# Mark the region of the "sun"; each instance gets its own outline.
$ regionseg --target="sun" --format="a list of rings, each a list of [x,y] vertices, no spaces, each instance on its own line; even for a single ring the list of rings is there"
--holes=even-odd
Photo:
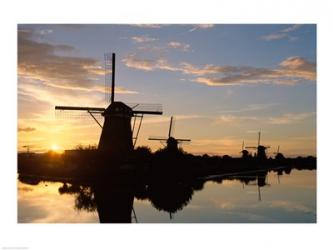
[[[61,150],[61,149],[57,144],[53,144],[51,147],[51,150],[56,152],[60,152]]]

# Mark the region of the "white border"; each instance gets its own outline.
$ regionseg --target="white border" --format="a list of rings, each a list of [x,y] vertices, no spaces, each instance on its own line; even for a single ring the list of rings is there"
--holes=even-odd
[[[316,249],[322,245],[329,249],[332,245],[328,228],[332,219],[331,184],[332,168],[330,160],[330,152],[333,125],[330,118],[332,103],[332,39],[330,35],[332,28],[332,8],[330,1],[282,0],[270,1],[266,0],[248,1],[233,0],[228,2],[219,0],[191,1],[150,1],[144,0],[136,1],[122,0],[118,2],[110,1],[68,1],[63,0],[53,1],[12,1],[2,2],[1,43],[1,108],[1,152],[3,157],[0,175],[1,194],[0,233],[0,246],[26,246],[30,249],[85,249],[136,248],[141,247],[147,249],[187,249],[191,248],[202,249],[216,248],[269,249]],[[318,45],[318,158],[318,223],[310,225],[276,225],[212,224],[196,225],[191,224],[179,225],[85,225],[81,224],[75,225],[16,225],[16,130],[16,23],[144,23],[142,22],[161,23],[317,23]]]

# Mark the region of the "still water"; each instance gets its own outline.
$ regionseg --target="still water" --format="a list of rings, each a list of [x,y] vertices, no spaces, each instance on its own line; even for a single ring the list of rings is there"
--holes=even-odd
[[[238,180],[206,181],[202,189],[194,191],[188,203],[184,205],[182,209],[174,213],[156,209],[149,199],[134,199],[135,218],[133,213],[132,222],[147,223],[316,223],[316,170],[293,170],[289,175],[285,174],[278,176],[276,172],[269,172],[266,178],[267,185],[260,187],[254,182],[245,185]],[[59,182],[41,182],[36,185],[31,185],[18,181],[18,223],[99,223],[99,218],[96,210],[90,211],[80,209],[76,206],[77,198],[74,194],[66,193],[60,194],[59,190],[64,184]]]

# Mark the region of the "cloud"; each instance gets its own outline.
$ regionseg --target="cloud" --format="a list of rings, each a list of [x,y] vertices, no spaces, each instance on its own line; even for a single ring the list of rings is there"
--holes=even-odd
[[[35,36],[35,32],[31,30],[18,30],[18,75],[23,81],[28,79],[37,81],[49,86],[74,90],[95,91],[104,92],[104,84],[99,83],[104,81],[104,76],[105,72],[98,59],[87,57],[61,56],[59,53],[69,53],[75,51],[75,48],[71,46],[60,44],[52,44],[44,42],[39,42],[34,40]]]
[[[36,130],[36,128],[30,127],[19,127],[18,130],[18,132],[31,132]]]
[[[192,26],[194,27],[190,29],[189,32],[192,32],[198,29],[206,29],[214,27],[214,24],[197,24]]]
[[[296,40],[297,38],[290,35],[290,33],[294,32],[295,31],[301,27],[303,25],[297,24],[293,25],[292,25],[284,29],[278,31],[274,33],[268,34],[260,37],[261,40],[270,41],[275,40],[279,40],[284,38],[288,38],[291,40]]]
[[[129,24],[132,26],[141,28],[158,29],[162,28],[166,26],[170,26],[170,24]],[[187,32],[192,32],[198,29],[208,29],[214,27],[214,24],[193,24],[191,29]],[[187,26],[188,26],[188,24],[184,24]]]
[[[191,64],[186,62],[182,62],[179,66],[171,65],[167,60],[163,58],[153,59],[143,59],[136,56],[134,53],[125,57],[122,61],[127,67],[139,69],[147,71],[162,70],[173,71],[177,71],[181,72],[185,74],[194,75],[201,75],[208,74],[221,73],[229,71],[233,71],[235,72],[240,71],[239,67],[235,67],[227,66],[226,67],[210,65],[206,65],[202,68],[195,67]]]
[[[315,80],[316,78],[316,64],[312,63],[301,57],[299,57],[293,56],[295,57],[290,57],[280,63],[281,70],[285,75],[285,76],[302,78],[308,80]]]
[[[164,27],[162,26],[167,26],[167,24],[132,24],[132,26],[134,26],[142,28],[147,28],[158,29]]]
[[[222,110],[219,112],[224,113],[240,113],[256,111],[261,110],[267,109],[271,107],[279,105],[280,104],[274,103],[269,103],[265,104],[250,104],[243,108],[236,109],[230,110]]]
[[[170,121],[170,117],[148,117],[143,120],[143,123],[149,124],[162,123],[169,123]],[[188,120],[202,118],[203,116],[196,114],[189,115],[185,115],[179,114],[181,115],[174,115],[174,120],[178,121],[183,120]]]
[[[53,27],[58,27],[56,26],[60,27],[71,30],[71,31],[75,30],[79,30],[83,28],[91,26],[91,24],[81,24],[74,23],[70,24],[52,24]]]
[[[315,213],[315,211],[309,207],[305,206],[306,205],[295,203],[297,202],[293,202],[282,200],[275,200],[277,201],[273,201],[269,202],[269,207],[279,208],[284,209],[288,211],[302,212],[305,213]]]
[[[296,30],[300,28],[302,25],[298,24],[293,24],[295,25],[292,25],[288,27],[287,28],[280,31],[280,32],[284,33],[288,33]]]
[[[295,123],[303,120],[313,116],[315,115],[315,112],[307,112],[305,113],[287,113],[280,116],[272,117],[268,118],[268,121],[269,123],[278,125]]]
[[[217,77],[215,76],[211,76],[199,77],[193,80],[193,81],[211,86],[224,86],[233,85],[256,84],[270,84],[293,85],[303,80],[314,81],[316,80],[316,64],[308,61],[304,58],[294,56],[296,57],[290,57],[280,63],[278,67],[272,69],[266,68],[244,67],[214,67],[210,65],[204,67],[200,69],[189,67],[191,66],[186,66],[186,73],[199,74],[207,74],[222,73],[222,76]]]
[[[52,29],[43,29],[38,32],[42,35],[44,35],[50,34],[54,31]]]
[[[134,36],[130,38],[132,39],[132,40],[137,43],[144,43],[156,41],[159,39],[147,36]]]
[[[142,45],[136,48],[143,51],[155,53],[159,55],[167,53],[170,49],[177,50],[179,50],[185,52],[189,50],[191,46],[188,44],[175,41],[171,41],[167,43],[162,45],[157,46],[150,43],[142,43]]]
[[[162,58],[158,59],[143,59],[139,58],[134,54],[126,56],[122,60],[122,62],[128,67],[146,71],[162,70],[171,71],[178,71],[179,69],[175,67],[170,64],[166,60]]]
[[[269,34],[261,37],[262,40],[268,41],[275,40],[279,40],[284,38],[287,37],[288,34],[286,33],[272,33],[274,34]]]
[[[254,121],[258,121],[261,119],[255,116],[244,116],[226,115],[222,115],[220,116],[214,120],[213,125],[231,125],[240,124],[246,122]]]
[[[218,66],[210,64],[204,66],[200,68],[193,65],[189,63],[185,62],[181,63],[181,70],[184,74],[199,75],[211,74],[222,73],[234,72],[235,73],[240,72],[248,68],[248,69],[251,67],[245,67],[225,66]]]
[[[200,155],[204,154],[213,155],[225,155],[238,156],[241,148],[242,142],[242,138],[240,138],[229,136],[225,136],[227,137],[220,137],[212,139],[212,138],[208,139],[198,138],[191,138],[191,142],[188,146],[187,144],[187,149],[191,152],[195,154],[200,154]]]
[[[191,45],[183,43],[174,41],[172,41],[168,43],[167,46],[169,48],[175,49],[179,49],[183,51],[189,51],[187,50],[191,47],[189,46]]]
[[[135,55],[129,55],[122,59],[122,62],[128,67],[142,70],[147,71],[151,71],[155,69],[156,62],[154,60],[144,59],[137,58]]]
[[[138,57],[134,53],[121,60],[127,67],[148,71],[160,70],[173,71],[177,71],[189,75],[198,76],[190,81],[192,81],[210,86],[225,86],[251,84],[270,84],[293,85],[303,80],[312,81],[316,81],[316,64],[308,61],[304,58],[296,56],[290,57],[279,63],[278,67],[274,68],[260,68],[248,66],[223,66],[208,64],[201,67],[195,66],[187,62],[183,62],[178,65],[172,65],[167,60],[162,58],[154,59],[143,59]]]
[[[105,73],[101,71],[101,67],[96,59],[89,58],[71,57],[58,56],[55,52],[70,52],[74,50],[73,47],[66,45],[55,45],[46,43],[42,43],[29,39],[29,35],[19,32],[18,37],[18,72],[19,76],[27,77],[53,83],[53,85],[72,87],[78,87],[87,88],[91,86],[91,81],[89,81],[89,77],[94,77]]]
[[[249,122],[266,123],[276,125],[285,125],[292,124],[303,121],[304,120],[308,118],[312,117],[317,113],[313,112],[306,112],[302,113],[287,113],[277,116],[254,116],[232,115],[222,115],[217,118],[213,120],[213,125],[232,125],[244,123]]]

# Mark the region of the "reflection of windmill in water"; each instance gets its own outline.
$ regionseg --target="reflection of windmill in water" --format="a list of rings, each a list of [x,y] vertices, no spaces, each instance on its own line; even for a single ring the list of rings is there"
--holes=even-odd
[[[264,160],[268,159],[267,158],[266,151],[266,149],[270,148],[270,146],[265,146],[260,144],[261,136],[261,129],[258,133],[258,144],[257,146],[253,146],[245,147],[247,149],[255,149],[257,150],[256,155],[257,159]]]
[[[170,123],[169,127],[168,136],[167,138],[163,137],[149,137],[148,140],[155,140],[159,141],[163,144],[166,143],[166,148],[170,150],[178,150],[178,145],[185,142],[189,142],[192,140],[188,139],[181,139],[173,137],[173,133],[175,125],[174,124],[174,120],[173,116],[171,116]]]
[[[115,94],[115,55],[113,52],[111,61],[111,54],[105,54],[105,68],[106,90],[111,89],[110,93],[110,103],[107,108],[95,107],[61,106],[56,106],[55,109],[62,111],[83,111],[88,113],[97,123],[102,129],[98,146],[98,150],[101,152],[105,152],[114,156],[126,156],[133,151],[135,143],[137,139],[141,125],[142,119],[144,114],[157,115],[162,115],[162,109],[161,105],[155,104],[136,104],[128,105],[122,102],[114,100]],[[100,115],[104,117],[104,122],[103,127],[98,121],[95,116]],[[133,139],[133,136],[137,118],[140,119],[136,133]],[[111,78],[111,88],[108,85],[107,77]],[[133,128],[131,125],[131,118],[134,117]]]
[[[275,159],[279,161],[283,161],[285,158],[283,154],[281,153],[280,152],[280,145],[279,146],[278,144],[277,151],[273,153],[275,155]],[[278,184],[280,184],[280,176],[284,175],[283,174],[283,169],[281,168],[279,169],[277,169],[277,174]]]
[[[261,192],[261,188],[265,186],[270,186],[269,182],[268,184],[267,181],[267,172],[259,172],[256,176],[256,183],[250,184],[252,183],[246,184],[248,185],[257,186],[258,188],[258,201],[261,201],[262,199]]]

